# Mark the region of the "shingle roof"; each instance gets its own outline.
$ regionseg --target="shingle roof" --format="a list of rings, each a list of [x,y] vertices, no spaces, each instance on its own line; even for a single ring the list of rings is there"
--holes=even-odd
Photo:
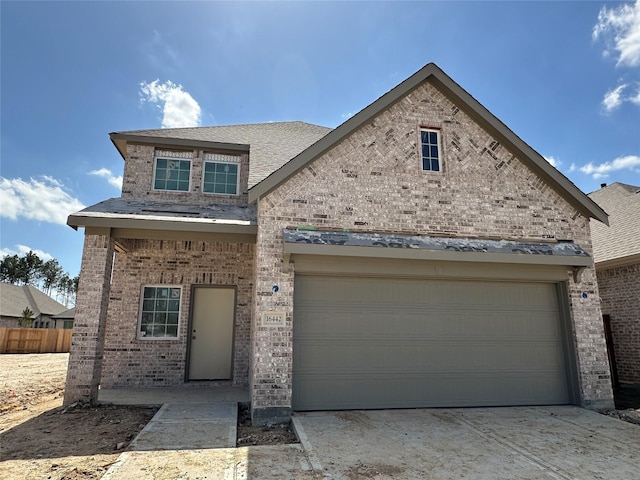
[[[71,227],[86,226],[105,226],[127,228],[139,228],[142,224],[160,226],[169,230],[238,233],[255,233],[257,222],[256,205],[215,204],[211,203],[203,204],[178,203],[149,199],[143,199],[124,197],[116,197],[95,204],[69,216],[67,222]]]
[[[122,137],[141,137],[190,140],[194,141],[246,145],[250,146],[250,160],[249,189],[331,131],[330,128],[298,121],[292,122],[280,122],[219,126],[124,131],[111,133],[112,140]]]
[[[589,194],[590,198],[600,205],[609,215],[609,227],[597,221],[591,221],[591,229],[595,263],[609,262],[640,254],[640,187],[616,182]]]
[[[36,288],[29,285],[16,285],[4,282],[0,282],[0,315],[11,317],[21,317],[23,310],[27,307],[31,309],[34,313],[34,318],[41,314],[54,315],[66,311],[67,307],[61,304]]]
[[[52,316],[53,319],[65,320],[66,319],[74,319],[75,317],[75,307],[74,306],[73,308],[66,310],[61,313]]]

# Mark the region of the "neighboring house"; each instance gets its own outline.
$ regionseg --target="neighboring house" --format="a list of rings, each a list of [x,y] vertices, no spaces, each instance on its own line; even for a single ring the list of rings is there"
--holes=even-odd
[[[73,328],[73,322],[75,315],[75,307],[64,311],[59,314],[53,316],[52,318],[55,323],[55,328],[68,329]]]
[[[55,321],[51,318],[55,315],[67,310],[67,307],[61,304],[38,289],[30,285],[16,285],[4,282],[0,282],[0,327],[19,327],[18,319],[22,317],[23,312],[25,308],[29,308],[33,313],[33,321],[31,327],[36,328],[55,328]]]
[[[69,216],[69,225],[86,229],[65,402],[96,399],[99,388],[176,386],[200,380],[215,380],[250,388],[254,424],[286,421],[294,410],[568,404],[600,409],[614,406],[591,247],[589,219],[607,222],[606,213],[435,65],[431,63],[334,130],[300,122],[113,132],[110,138],[125,161],[122,194]]]
[[[591,226],[595,266],[605,324],[610,334],[609,344],[614,372],[621,383],[640,383],[640,187],[621,183],[615,183],[610,185],[603,184],[601,189],[588,195],[609,214],[609,227],[593,220]]]

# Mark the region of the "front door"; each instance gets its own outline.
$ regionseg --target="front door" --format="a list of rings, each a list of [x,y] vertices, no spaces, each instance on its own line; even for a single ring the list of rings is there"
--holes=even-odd
[[[235,307],[235,288],[221,287],[196,287],[193,291],[189,357],[188,380],[231,380],[233,341],[233,330]]]

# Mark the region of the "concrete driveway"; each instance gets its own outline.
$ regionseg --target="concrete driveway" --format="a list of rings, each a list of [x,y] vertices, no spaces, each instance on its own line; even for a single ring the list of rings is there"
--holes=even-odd
[[[542,479],[581,480],[600,479],[631,480],[640,479],[640,427],[576,407],[501,408],[484,409],[433,409],[297,413],[293,422],[302,444],[234,448],[229,431],[235,429],[235,417],[227,415],[228,423],[211,415],[213,411],[228,411],[216,407],[197,416],[199,410],[187,405],[169,405],[160,410],[156,424],[153,420],[101,480],[230,480],[264,479],[295,480],[420,479],[525,480]]]
[[[559,407],[469,409],[437,409],[298,413],[294,421],[314,471],[324,473],[320,478],[345,479],[496,479],[640,479],[640,427],[579,408]]]

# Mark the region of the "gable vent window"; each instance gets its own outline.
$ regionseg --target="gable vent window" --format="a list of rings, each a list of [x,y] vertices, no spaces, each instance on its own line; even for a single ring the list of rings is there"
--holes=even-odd
[[[422,167],[423,171],[441,172],[440,136],[440,130],[423,128],[420,130],[421,136],[421,145]]]
[[[158,152],[155,161],[154,184],[154,190],[163,190],[183,192],[187,192],[190,190],[191,152]]]
[[[203,183],[202,191],[206,193],[229,195],[237,195],[239,188],[239,157],[229,155],[215,154],[205,154],[204,162]]]

